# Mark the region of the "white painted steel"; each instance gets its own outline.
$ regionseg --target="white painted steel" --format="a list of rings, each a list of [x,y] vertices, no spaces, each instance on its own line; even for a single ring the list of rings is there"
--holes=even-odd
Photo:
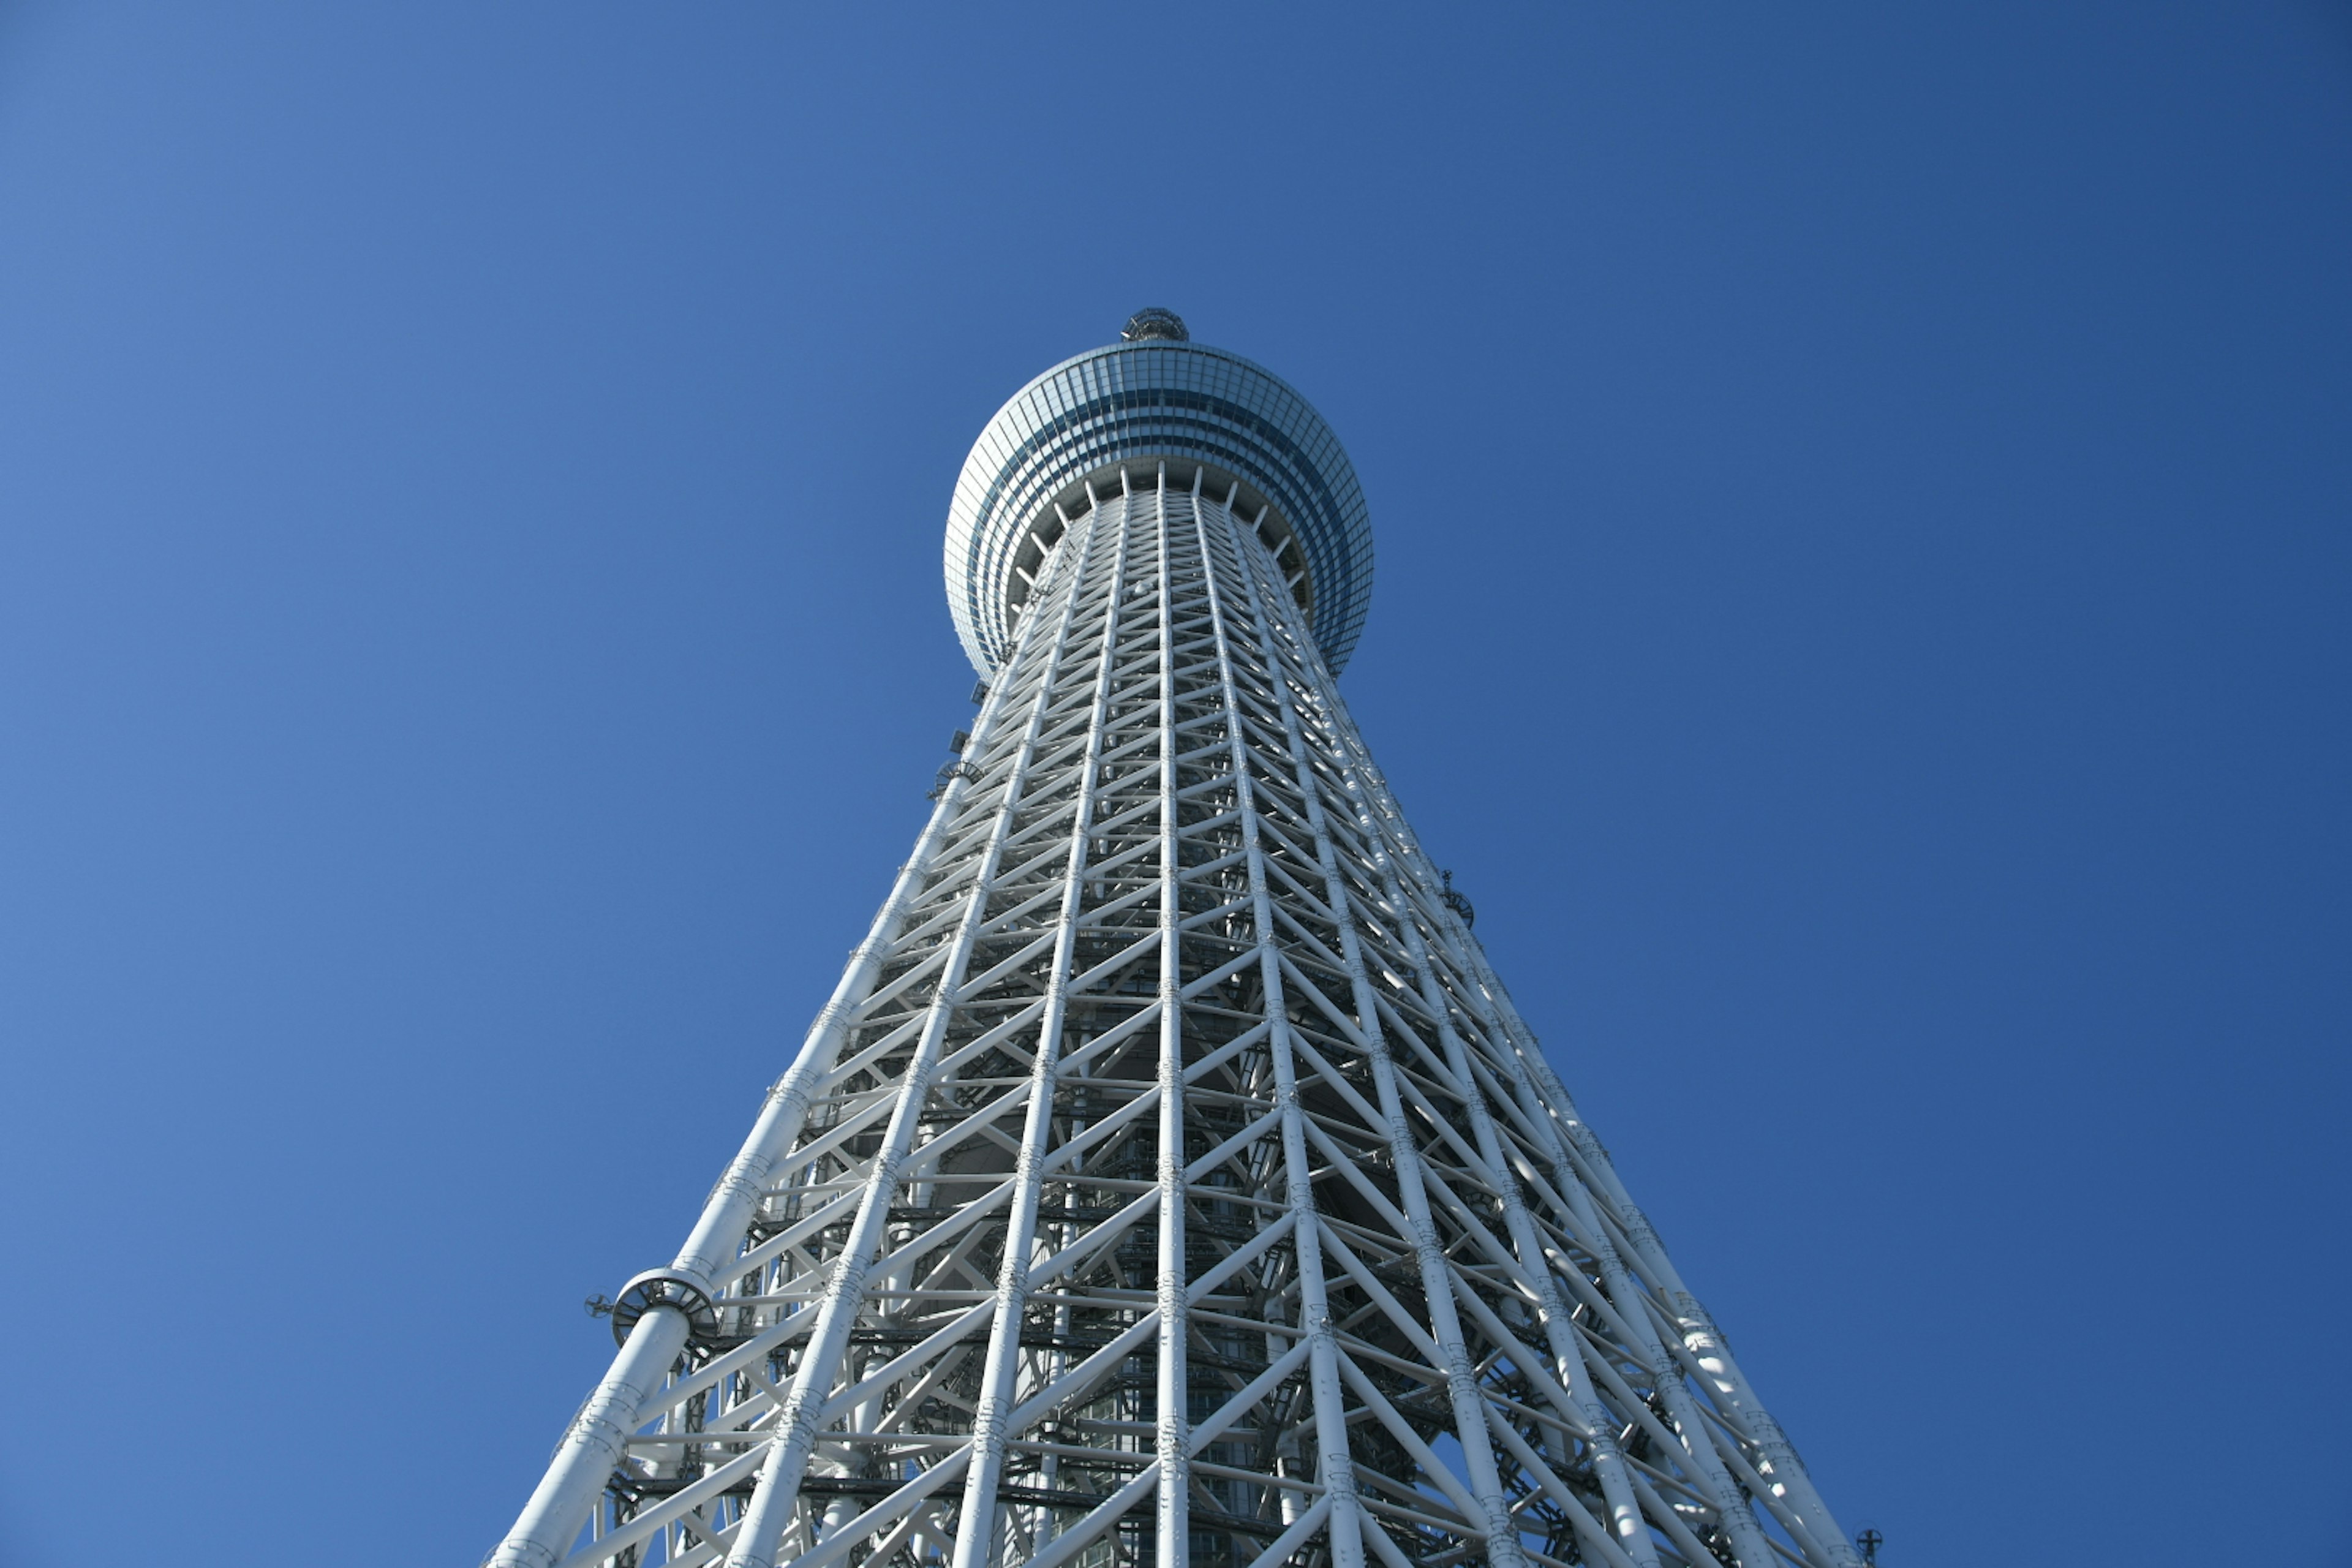
[[[1160,732],[1157,738],[1159,777],[1159,1016],[1157,1174],[1159,1204],[1157,1300],[1160,1324],[1156,1367],[1154,1426],[1157,1465],[1155,1551],[1160,1563],[1190,1560],[1190,1489],[1187,1264],[1185,1229],[1187,1159],[1181,992],[1183,985],[1177,708],[1178,651],[1170,545],[1180,536],[1168,516],[1167,465],[1158,464],[1150,506],[1157,558]]]
[[[1796,1457],[1633,1203],[1441,887],[1351,721],[1269,540],[1270,512],[1235,483],[1156,461],[1133,463],[1070,500],[964,755],[889,899],[673,1265],[713,1298],[717,1332],[664,1306],[638,1321],[494,1561],[504,1568],[1430,1568],[1601,1563],[1612,1568],[1853,1568],[1853,1554]]]
[[[1029,1303],[1039,1193],[1044,1178],[1043,1152],[1048,1141],[1061,1036],[1068,1002],[1068,977],[1095,799],[1093,782],[1099,761],[1111,679],[1116,665],[1110,642],[1117,618],[1106,616],[1097,647],[1093,699],[1057,910],[1055,961],[1050,971],[1003,1252],[987,1353],[973,1423],[973,1459],[965,1479],[954,1550],[955,1568],[983,1568],[994,1546],[999,1488],[1004,1455],[1003,1423],[1016,1398],[1021,1332]],[[1092,512],[1080,538],[1080,574],[1093,559],[1098,516]],[[1115,600],[1120,593],[1126,539],[1123,530],[1114,546],[1119,552],[1110,591]]]

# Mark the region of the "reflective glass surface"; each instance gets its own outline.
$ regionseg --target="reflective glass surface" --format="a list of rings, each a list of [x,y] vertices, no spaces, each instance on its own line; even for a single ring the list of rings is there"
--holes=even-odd
[[[1193,342],[1150,339],[1107,346],[1076,357],[1041,374],[1005,404],[976,441],[957,484],[947,528],[944,570],[950,609],[967,653],[984,676],[992,672],[1009,648],[1008,594],[1015,552],[1055,498],[1081,478],[1123,460],[1165,458],[1204,462],[1242,480],[1273,504],[1300,544],[1310,581],[1312,632],[1328,667],[1336,675],[1360,636],[1371,590],[1372,550],[1368,510],[1350,462],[1327,423],[1297,392],[1271,373],[1238,355]]]

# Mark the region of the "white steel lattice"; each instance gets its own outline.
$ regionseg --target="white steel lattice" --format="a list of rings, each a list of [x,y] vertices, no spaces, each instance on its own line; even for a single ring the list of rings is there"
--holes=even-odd
[[[1854,1564],[1838,1527],[1519,1020],[1369,759],[1258,524],[1194,467],[1186,488],[1147,463],[1119,469],[1055,543],[964,755],[870,932],[672,1267],[634,1280],[615,1315],[625,1343],[494,1562],[512,1568],[642,1565],[1326,1568]]]

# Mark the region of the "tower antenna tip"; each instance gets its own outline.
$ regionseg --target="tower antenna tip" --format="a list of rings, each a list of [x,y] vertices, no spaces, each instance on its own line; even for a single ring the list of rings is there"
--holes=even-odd
[[[1121,340],[1131,342],[1157,340],[1188,342],[1190,334],[1181,318],[1165,308],[1147,307],[1131,316],[1120,332]]]

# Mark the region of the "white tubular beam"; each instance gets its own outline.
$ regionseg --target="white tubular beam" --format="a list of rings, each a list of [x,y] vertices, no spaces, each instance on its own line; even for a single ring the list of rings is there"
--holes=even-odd
[[[1634,1559],[1591,1514],[1580,1500],[1496,1409],[1489,1405],[1486,1414],[1496,1441],[1520,1463],[1524,1471],[1570,1517],[1584,1542],[1605,1558],[1612,1568],[1630,1568]],[[1650,1562],[1656,1561],[1654,1547],[1648,1554]]]
[[[1487,1521],[1487,1555],[1494,1568],[1525,1568],[1526,1562],[1495,1460],[1477,1382],[1455,1308],[1448,1265],[1435,1229],[1421,1173],[1419,1152],[1402,1109],[1372,991],[1358,942],[1351,899],[1321,799],[1322,790],[1287,682],[1277,678],[1275,692],[1289,752],[1300,784],[1324,880],[1325,900],[1338,922],[1342,961],[1350,984],[1358,1029],[1367,1050],[1432,1321],[1430,1326],[1443,1354],[1449,1397],[1465,1465]],[[1255,570],[1265,558],[1244,554],[1245,567]],[[1319,669],[1319,662],[1309,658],[1309,669]]]
[[[951,1484],[962,1472],[969,1459],[969,1446],[961,1447],[940,1458],[931,1468],[899,1489],[897,1493],[858,1516],[853,1528],[834,1532],[819,1544],[792,1560],[789,1568],[827,1568],[878,1530],[919,1509],[928,1497]]]
[[[1252,1562],[1249,1568],[1278,1568],[1307,1542],[1316,1530],[1321,1526],[1329,1514],[1333,1500],[1327,1495],[1318,1499]]]
[[[951,777],[908,860],[826,1004],[813,1024],[793,1065],[772,1089],[746,1141],[713,1189],[672,1267],[717,1297],[771,1175],[806,1122],[812,1087],[832,1068],[855,1014],[870,991],[970,790],[968,778]],[[640,1316],[603,1382],[579,1412],[514,1526],[487,1561],[484,1568],[550,1568],[563,1559],[596,1506],[621,1453],[620,1446],[688,1344],[690,1324],[676,1307],[656,1305]],[[1001,692],[1013,682],[1000,679],[975,721],[973,747],[983,744],[1002,713]],[[1026,626],[1016,660],[1030,652]]]
[[[961,920],[880,1150],[874,1157],[856,1216],[837,1257],[805,1349],[775,1426],[776,1435],[728,1557],[728,1568],[774,1568],[776,1552],[797,1505],[800,1484],[815,1443],[819,1422],[863,1295],[866,1278],[887,1223],[890,1202],[919,1125],[944,1037],[988,906],[988,895],[1023,793],[1054,685],[1052,673],[1068,642],[1064,624],[1045,656],[1049,667],[1036,688],[1013,765]],[[1066,623],[1075,608],[1076,595],[1066,595],[1061,618]],[[1048,619],[1034,614],[1027,618],[1024,633]]]
[[[1160,1471],[1156,1468],[1144,1469],[1045,1549],[1025,1562],[1024,1568],[1059,1568],[1132,1509],[1145,1492],[1160,1486]]]
[[[1560,1118],[1566,1117],[1602,1184],[1601,1202],[1613,1210],[1639,1215],[1597,1142],[1574,1114],[1572,1101],[1549,1068],[1474,937],[1450,911],[1439,917],[1432,911],[1433,922],[1472,982],[1465,996],[1515,1048],[1497,1058],[1512,1079],[1526,1114],[1546,1131],[1580,1231],[1594,1235],[1612,1300],[1638,1306],[1640,1289],[1600,1225],[1590,1191],[1579,1178]],[[1672,1408],[1697,1468],[1717,1498],[1744,1568],[1768,1568],[1776,1559],[1748,1505],[1716,1448],[1717,1432],[1697,1412],[1675,1359],[1658,1338],[1646,1310],[1623,1313],[1634,1333],[1644,1334],[1661,1394]],[[1381,837],[1397,843],[1421,875],[1424,893],[1441,879],[1412,837],[1320,662],[1303,658],[1338,721],[1335,729],[1352,772],[1370,782],[1378,797],[1363,801],[1367,817],[1376,817]],[[1785,1454],[1790,1498],[1812,1541],[1800,1542],[1822,1559],[1822,1568],[1861,1568],[1784,1437],[1751,1395],[1739,1414],[1752,1409],[1779,1441],[1775,1462]],[[1673,1303],[1704,1322],[1704,1311],[1675,1278],[1644,1218],[1628,1220],[1628,1235],[1646,1234],[1649,1246],[1636,1242],[1637,1253],[1673,1297]],[[1706,1332],[1705,1338],[1719,1350],[1720,1334]],[[1543,1105],[1548,1097],[1559,1109],[1556,1114]],[[1728,1380],[1745,1391],[1733,1370]]]
[[[1774,1568],[1777,1560],[1744,1495],[1717,1454],[1712,1432],[1691,1398],[1678,1364],[1656,1336],[1649,1313],[1642,1305],[1641,1286],[1630,1279],[1616,1250],[1596,1215],[1590,1194],[1578,1175],[1557,1119],[1548,1112],[1524,1068],[1517,1058],[1505,1064],[1526,1113],[1548,1134],[1555,1167],[1561,1174],[1562,1197],[1571,1205],[1570,1217],[1601,1268],[1604,1288],[1652,1370],[1654,1384],[1683,1441],[1681,1446],[1696,1479],[1716,1508],[1741,1568]]]
[[[1007,1416],[1018,1395],[1020,1337],[1030,1294],[1039,1193],[1047,1160],[1054,1107],[1053,1086],[1067,1007],[1069,973],[1096,796],[1128,557],[1127,529],[1116,530],[1106,614],[1097,646],[1098,662],[1083,757],[1084,771],[1067,843],[1053,963],[1042,1017],[992,1324],[973,1426],[973,1459],[962,1491],[953,1561],[954,1568],[988,1568],[996,1552],[996,1498],[1003,1470]],[[1086,584],[1102,531],[1093,525],[1101,509],[1087,512],[1084,558],[1072,589],[1072,605]]]
[[[1436,978],[1414,908],[1408,903],[1358,768],[1343,763],[1342,777],[1406,945],[1418,991],[1435,1021],[1455,1088],[1467,1108],[1479,1154],[1502,1202],[1507,1233],[1524,1274],[1537,1290],[1539,1314],[1558,1376],[1589,1425],[1592,1465],[1610,1510],[1610,1528],[1615,1545],[1639,1568],[1659,1568],[1656,1549],[1645,1527],[1633,1481],[1616,1439],[1616,1421],[1602,1405],[1584,1368],[1582,1347],[1528,1213],[1522,1192]]]
[[[853,952],[847,970],[815,1020],[794,1063],[772,1088],[750,1136],[711,1194],[700,1216],[672,1266],[693,1276],[715,1294],[737,1255],[751,1213],[766,1193],[767,1181],[806,1122],[813,1086],[831,1070],[857,1009],[870,991],[970,786],[960,773],[951,778],[910,860],[904,866],[866,940]],[[994,714],[983,710],[981,735]]]
[[[858,1008],[869,994],[971,789],[971,779],[960,773],[951,775],[909,859],[901,868],[865,941],[855,950],[842,979],[814,1023],[794,1064],[773,1087],[750,1137],[718,1184],[672,1267],[697,1278],[716,1293],[740,1250],[741,1237],[778,1161],[790,1150],[805,1122],[813,1088],[831,1070]],[[1049,666],[1039,688],[1050,685],[1050,668],[1059,652],[1058,645],[1037,647],[1036,629],[1047,617],[1030,617],[974,722],[967,755],[980,754],[1002,720],[1024,666],[1041,659]]]
[[[664,1306],[646,1313],[632,1331],[605,1377],[575,1416],[553,1458],[512,1530],[488,1559],[488,1568],[554,1568],[578,1533],[616,1465],[645,1402],[657,1390],[686,1345],[689,1325],[684,1313]]]
[[[1179,839],[1175,614],[1165,466],[1161,464],[1151,508],[1158,562],[1160,736],[1159,866],[1160,902],[1159,929],[1160,993],[1158,1173],[1160,1193],[1157,1290],[1160,1321],[1156,1385],[1155,1442],[1160,1479],[1156,1497],[1157,1562],[1169,1565],[1189,1560],[1189,1510],[1190,1470],[1185,1229],[1184,1082],[1182,1057],[1181,870]]]
[[[1230,647],[1219,616],[1220,676],[1234,721],[1230,743],[1241,796],[1252,910],[1266,1016],[1270,1021],[1286,1187],[1298,1275],[1301,1325],[1308,1333],[1310,1392],[1318,1451],[1318,1479],[1327,1490],[1333,1568],[1364,1568],[1364,1541],[1339,1363],[1338,1338],[1328,1302],[1300,1098],[1254,788],[1251,755],[1244,742]],[[1245,564],[1247,550],[1263,548],[1252,531],[1247,535],[1226,506],[1218,508],[1225,535],[1234,551],[1250,620],[1259,627],[1264,622],[1253,574]]]
[[[1643,1264],[1654,1279],[1679,1328],[1685,1349],[1697,1363],[1719,1406],[1748,1428],[1765,1461],[1764,1479],[1786,1489],[1786,1497],[1834,1568],[1861,1568],[1860,1560],[1821,1497],[1793,1447],[1753,1391],[1712,1319],[1683,1282],[1647,1217],[1625,1190],[1604,1150],[1578,1119],[1573,1124],[1591,1143],[1589,1159]],[[1572,1102],[1544,1063],[1541,1068],[1562,1104],[1572,1115]],[[1538,1047],[1534,1059],[1543,1062]]]

